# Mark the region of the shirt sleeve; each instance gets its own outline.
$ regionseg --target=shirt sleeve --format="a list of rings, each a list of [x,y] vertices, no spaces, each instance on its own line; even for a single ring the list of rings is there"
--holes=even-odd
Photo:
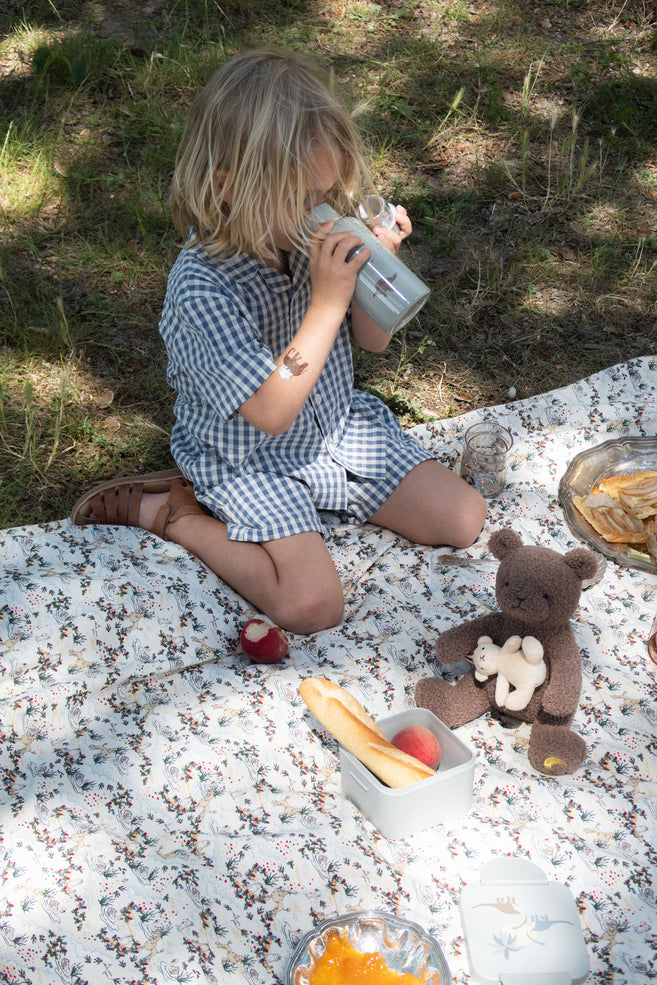
[[[257,325],[235,291],[210,271],[200,271],[191,277],[188,269],[185,277],[167,293],[161,327],[169,358],[168,381],[182,400],[191,404],[201,403],[212,408],[221,419],[226,420],[257,390],[276,368],[273,355],[262,339]]]

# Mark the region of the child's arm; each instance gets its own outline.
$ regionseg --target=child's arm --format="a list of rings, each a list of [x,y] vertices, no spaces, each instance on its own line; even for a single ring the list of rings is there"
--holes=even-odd
[[[356,304],[352,302],[351,313],[351,331],[352,337],[359,347],[370,352],[381,352],[387,347],[392,337],[384,331]]]
[[[346,257],[350,250],[362,244],[362,239],[350,231],[330,233],[331,223],[321,225],[311,238],[309,249],[309,261],[311,284],[311,301],[298,331],[285,351],[276,361],[277,368],[253,394],[239,408],[239,413],[257,429],[272,434],[282,434],[292,425],[309,396],[327,360],[353,295],[357,272],[370,256],[370,249],[364,249],[346,263]]]

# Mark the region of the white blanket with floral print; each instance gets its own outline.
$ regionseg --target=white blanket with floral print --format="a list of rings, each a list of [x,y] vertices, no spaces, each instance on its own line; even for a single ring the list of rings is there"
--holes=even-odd
[[[458,732],[476,753],[472,810],[458,819],[397,841],[386,841],[342,794],[336,744],[310,717],[296,690],[302,677],[324,675],[348,688],[376,718],[410,707],[416,681],[432,672],[432,642],[439,631],[494,606],[495,564],[444,567],[432,552],[377,529],[335,525],[329,546],[345,586],[346,614],[341,626],[312,637],[291,637],[291,654],[278,666],[254,666],[238,650],[240,627],[253,611],[196,560],[177,547],[133,528],[75,528],[67,521],[0,531],[0,982],[36,985],[134,983],[281,983],[296,943],[317,921],[352,910],[379,909],[404,915],[436,935],[457,984],[471,981],[457,901],[461,891],[496,854],[531,858],[550,879],[567,885],[576,899],[591,966],[589,982],[628,985],[656,980],[657,764],[655,668],[646,655],[646,642],[657,606],[657,576],[609,563],[604,580],[583,593],[574,628],[582,652],[584,683],[574,728],[588,741],[588,758],[574,776],[547,778],[534,774],[526,759],[528,726],[507,729],[487,715]],[[616,436],[657,434],[657,360],[644,357],[551,393],[493,409],[515,436],[509,487],[492,505],[486,531],[511,524],[525,539],[564,551],[579,544],[566,525],[557,498],[558,480],[575,453]],[[456,465],[464,429],[485,411],[416,428],[417,436],[443,461]],[[486,557],[486,532],[468,555]]]

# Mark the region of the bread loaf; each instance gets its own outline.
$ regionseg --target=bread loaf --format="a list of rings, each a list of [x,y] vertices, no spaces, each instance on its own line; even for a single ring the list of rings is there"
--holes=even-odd
[[[393,788],[399,788],[435,776],[435,771],[418,760],[393,746],[385,737],[382,731],[355,698],[342,688],[327,679],[317,678],[306,678],[299,687],[299,694],[314,716],[342,746],[359,760],[384,783]]]

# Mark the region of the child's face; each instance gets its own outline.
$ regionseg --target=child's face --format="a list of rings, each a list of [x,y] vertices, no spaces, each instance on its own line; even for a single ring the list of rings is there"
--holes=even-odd
[[[315,153],[308,172],[308,191],[303,206],[304,211],[310,211],[316,206],[325,200],[327,193],[339,181],[339,157],[319,148]],[[274,244],[278,250],[288,251],[296,247],[284,234],[275,220],[273,226]],[[288,213],[291,217],[293,210],[290,205]]]

